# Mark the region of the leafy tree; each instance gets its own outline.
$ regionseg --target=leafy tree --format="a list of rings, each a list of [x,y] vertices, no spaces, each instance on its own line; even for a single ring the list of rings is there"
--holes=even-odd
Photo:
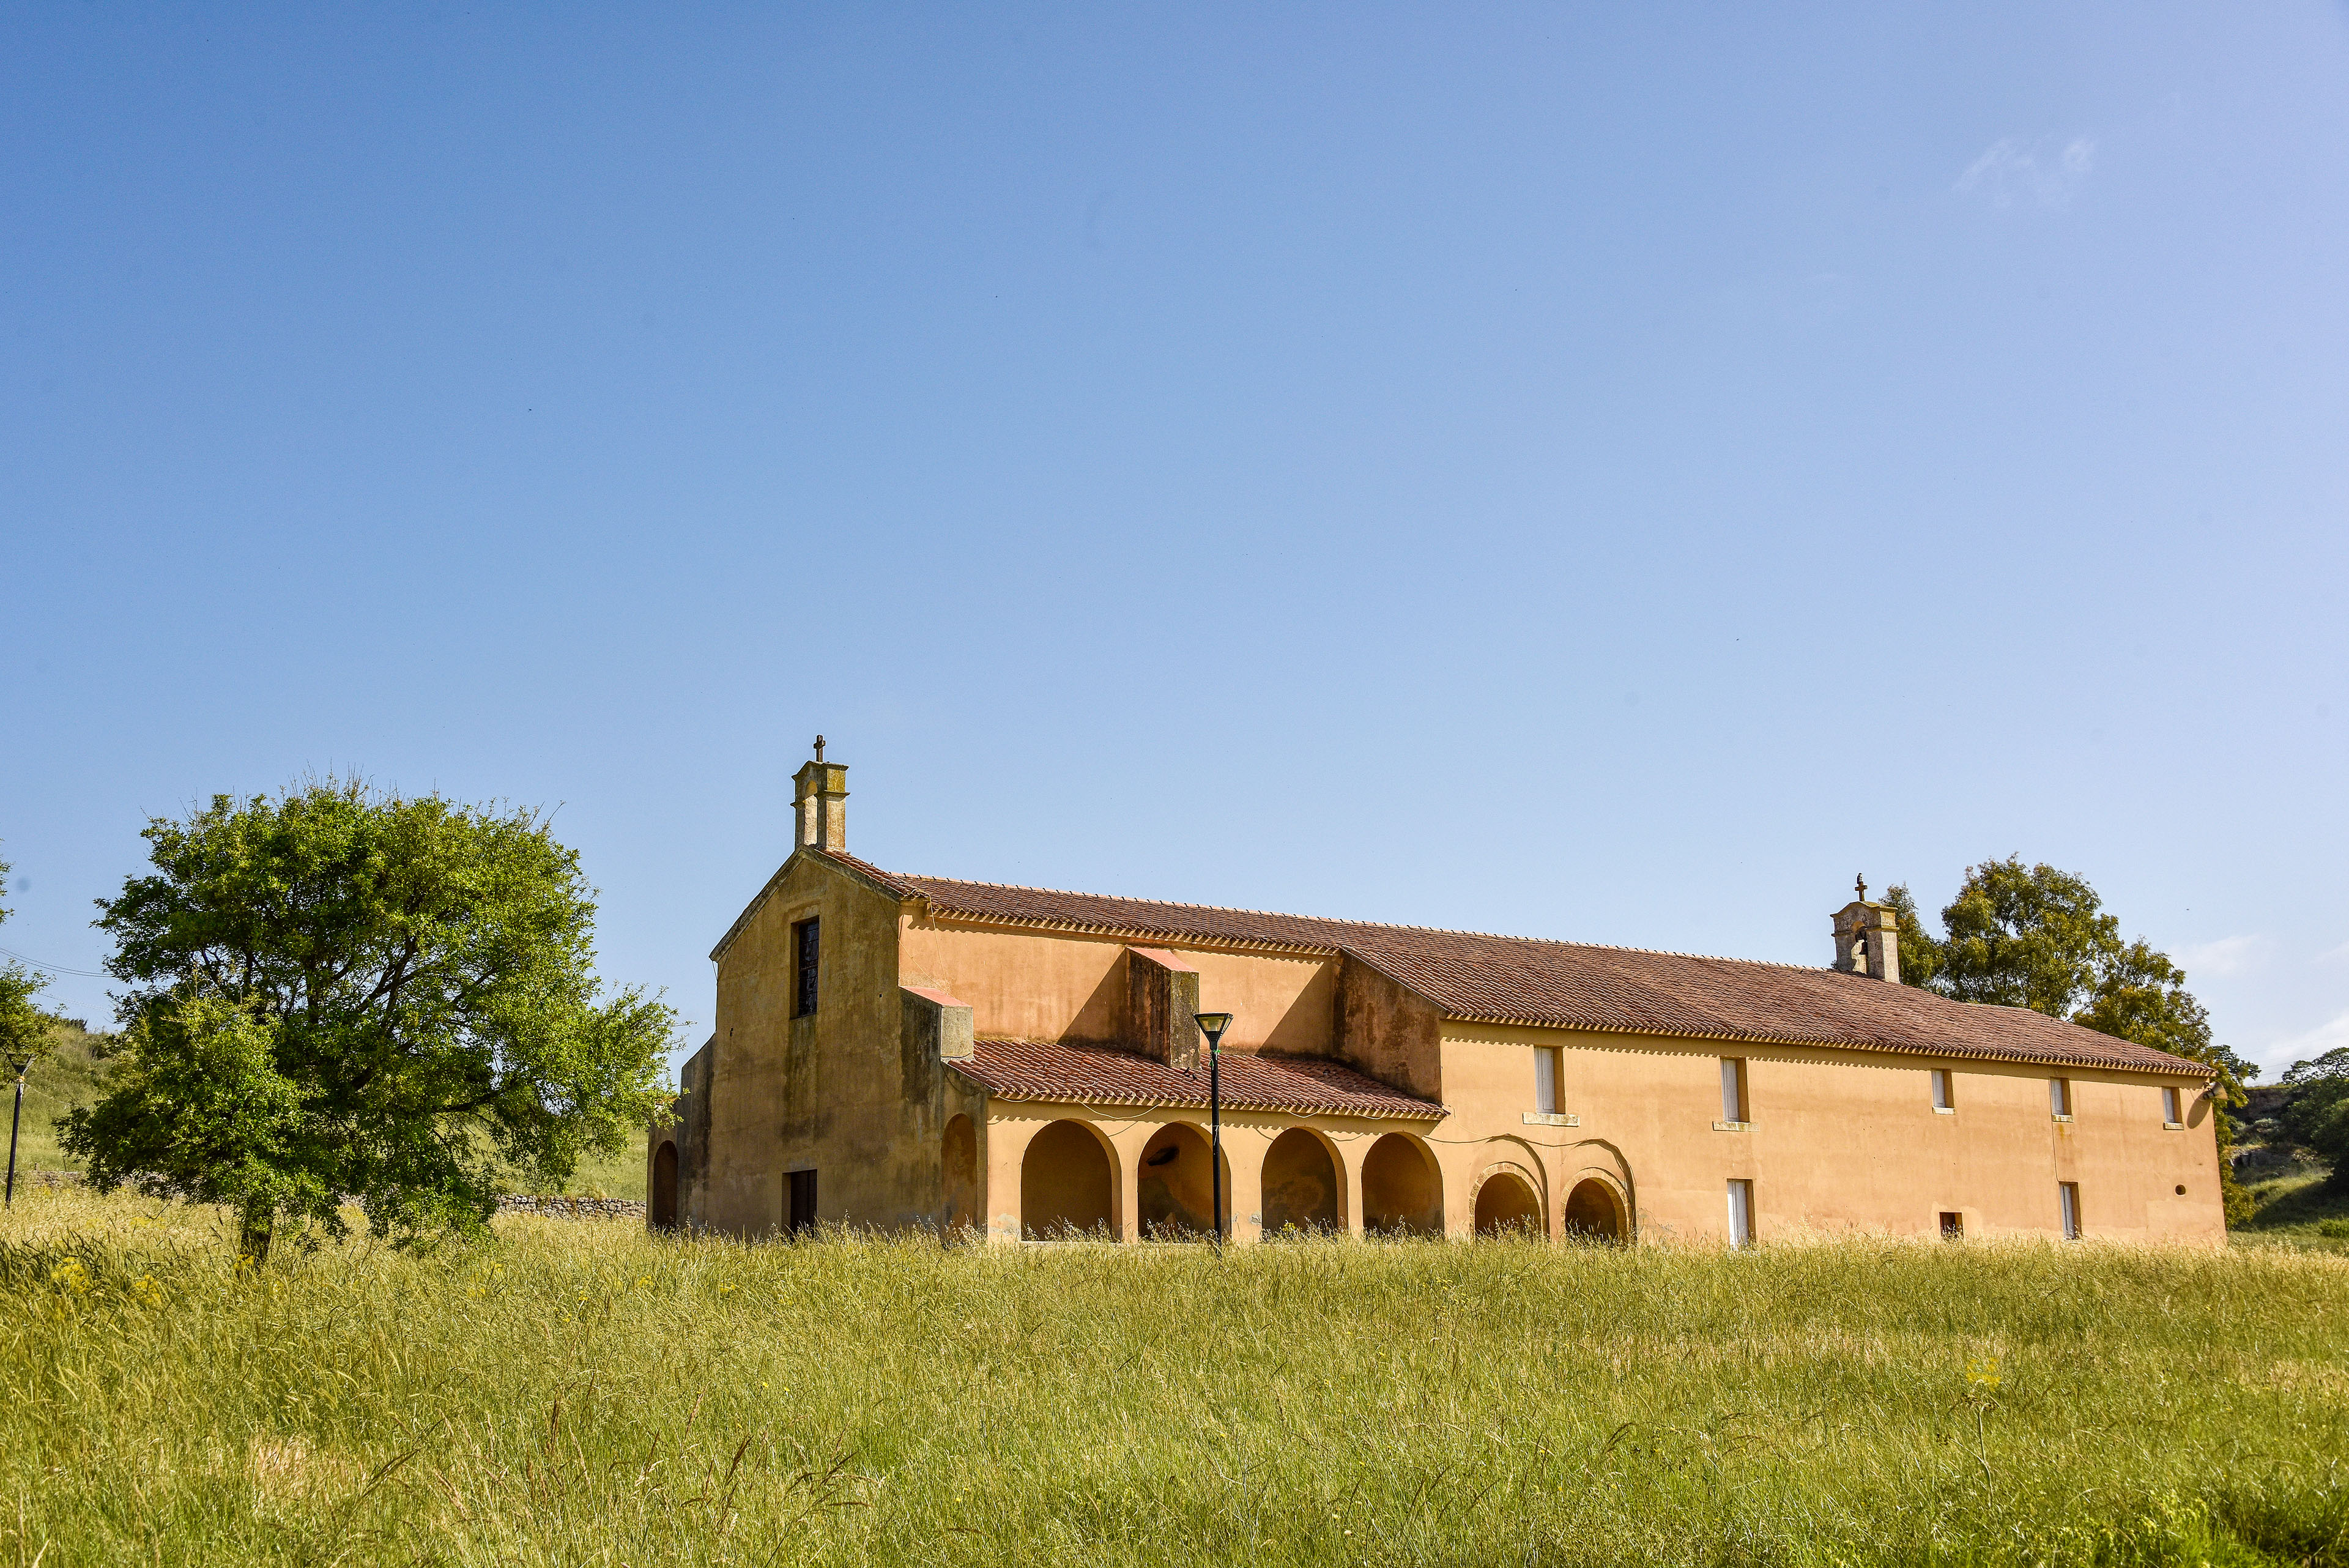
[[[2332,1164],[2330,1185],[2349,1188],[2349,1047],[2336,1047],[2312,1060],[2294,1063],[2282,1076],[2287,1095],[2279,1117],[2295,1138]]]
[[[0,1063],[10,1078],[22,1075],[32,1064],[53,1049],[52,1020],[35,1004],[34,998],[47,985],[47,977],[35,972],[11,959],[0,964]],[[0,890],[4,890],[11,866],[0,860]],[[4,902],[0,902],[0,923],[9,917]]]
[[[513,1172],[559,1184],[585,1152],[616,1153],[663,1103],[655,1078],[673,1030],[672,1011],[633,987],[600,1000],[591,964],[593,903],[575,860],[535,815],[375,793],[359,783],[326,782],[239,803],[223,794],[183,821],[156,818],[146,830],[153,873],[131,877],[97,921],[119,944],[109,970],[131,988],[119,1002],[128,1046],[99,1101],[61,1119],[62,1141],[101,1191],[126,1183],[237,1205],[246,1254],[264,1260],[280,1216],[342,1236],[342,1201],[357,1200],[372,1234],[411,1241],[435,1229],[478,1231]]]
[[[2044,864],[2026,867],[2015,856],[1971,867],[1956,897],[1941,910],[1942,935],[1928,932],[1907,887],[1891,888],[1886,902],[1896,911],[1902,981],[1961,1001],[2022,1006],[2201,1063],[2218,1074],[2217,1135],[2222,1147],[2235,1139],[2232,1108],[2245,1102],[2242,1083],[2259,1069],[2213,1037],[2206,1011],[2187,989],[2185,971],[2143,940],[2124,940],[2117,919],[2103,909],[2100,898],[2085,879]],[[2221,1186],[2230,1223],[2249,1217],[2252,1201],[2221,1159]]]

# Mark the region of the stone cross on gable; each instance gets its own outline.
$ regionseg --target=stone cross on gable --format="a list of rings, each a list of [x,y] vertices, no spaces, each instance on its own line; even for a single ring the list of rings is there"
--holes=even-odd
[[[1867,901],[1867,887],[1863,875],[1856,877],[1856,893],[1857,900],[1863,902]],[[821,738],[819,738],[819,746],[818,756],[821,760]]]
[[[820,734],[815,737],[814,743],[814,761],[820,763],[823,761],[823,753],[825,743],[825,738]]]

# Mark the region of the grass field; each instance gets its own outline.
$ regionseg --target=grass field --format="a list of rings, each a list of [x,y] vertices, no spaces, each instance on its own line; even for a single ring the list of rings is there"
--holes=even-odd
[[[360,1244],[240,1271],[212,1211],[35,1189],[0,1222],[1,1563],[2349,1563],[2349,1259],[2278,1245],[2201,1254],[2095,1246],[1847,1243],[1744,1252],[1420,1243],[1278,1243],[1216,1259],[1197,1248],[961,1248],[839,1237],[787,1246],[655,1240],[623,1223],[505,1219],[493,1243],[409,1256]]]

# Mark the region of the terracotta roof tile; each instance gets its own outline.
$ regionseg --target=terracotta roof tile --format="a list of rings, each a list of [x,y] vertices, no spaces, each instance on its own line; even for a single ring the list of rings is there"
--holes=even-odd
[[[1207,1107],[1209,1082],[1206,1067],[1187,1073],[1133,1052],[1099,1045],[983,1038],[974,1043],[972,1056],[947,1064],[1001,1099],[1087,1104]],[[1220,1070],[1222,1101],[1226,1107],[1374,1117],[1434,1120],[1447,1114],[1444,1106],[1403,1094],[1331,1060],[1225,1053]]]
[[[1940,1055],[2209,1075],[2199,1064],[2024,1009],[1961,1003],[1911,986],[1890,984],[1833,970],[1423,928],[1393,926],[885,873],[861,861],[849,862],[860,873],[949,919],[1009,922],[1134,938],[1352,955],[1425,997],[1455,1020],[1693,1038],[1815,1044]]]

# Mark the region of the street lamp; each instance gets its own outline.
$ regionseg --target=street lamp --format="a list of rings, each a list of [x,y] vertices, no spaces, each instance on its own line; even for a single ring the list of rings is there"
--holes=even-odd
[[[1234,1014],[1226,1012],[1195,1013],[1195,1021],[1207,1039],[1210,1066],[1211,1150],[1211,1192],[1216,1249],[1219,1253],[1224,1246],[1225,1230],[1221,1173],[1219,1063],[1219,1041],[1233,1022]]]

